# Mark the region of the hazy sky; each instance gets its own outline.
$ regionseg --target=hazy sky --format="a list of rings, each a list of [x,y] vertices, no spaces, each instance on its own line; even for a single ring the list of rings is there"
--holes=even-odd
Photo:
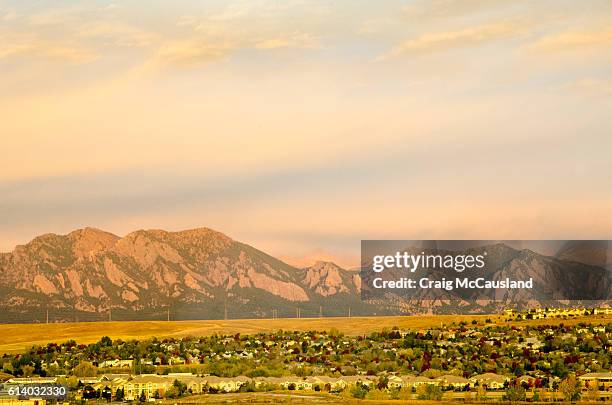
[[[402,239],[469,238],[479,239],[582,238],[612,238],[612,1],[490,1],[486,0],[348,1],[56,1],[0,1],[0,252],[44,232],[66,233],[78,227],[93,226],[122,235],[139,228],[181,229],[207,226],[293,262],[307,262],[317,257],[332,258],[345,265],[358,264],[359,239],[393,238]]]

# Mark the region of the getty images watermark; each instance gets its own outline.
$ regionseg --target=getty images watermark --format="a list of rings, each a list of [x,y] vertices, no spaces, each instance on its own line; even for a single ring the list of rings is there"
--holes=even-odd
[[[524,241],[413,241],[401,240],[385,241],[363,240],[362,245],[361,271],[363,300],[387,297],[410,300],[458,300],[468,304],[477,300],[491,300],[508,302],[539,300],[610,300],[610,265],[607,261],[608,241]]]

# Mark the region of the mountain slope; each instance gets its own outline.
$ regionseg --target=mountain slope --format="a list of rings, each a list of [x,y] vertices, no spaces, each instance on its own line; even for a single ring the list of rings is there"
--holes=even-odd
[[[98,229],[87,228],[65,235],[48,234],[39,237],[7,254],[0,255],[0,290],[4,293],[1,305],[9,310],[25,310],[29,308],[49,308],[98,313],[110,310],[163,312],[168,307],[186,317],[222,317],[229,306],[233,316],[264,316],[272,311],[293,311],[294,306],[302,306],[314,313],[320,306],[333,301],[337,294],[348,294],[356,298],[358,291],[352,276],[348,276],[346,271],[332,264],[318,264],[307,270],[295,268],[252,247],[233,240],[221,233],[204,228],[172,233],[161,230],[136,231],[121,238]]]
[[[348,271],[341,268],[337,265],[331,262],[317,261],[313,266],[303,269],[302,282],[310,289],[322,296],[329,296],[339,294],[358,294],[360,291],[360,278],[358,273]]]
[[[119,319],[188,319],[282,317],[301,315],[301,317],[430,313],[476,313],[493,312],[510,305],[529,306],[550,305],[556,291],[563,297],[577,296],[574,286],[583,281],[590,291],[610,295],[610,277],[605,281],[606,269],[577,261],[590,249],[572,247],[556,257],[544,256],[529,250],[518,250],[500,243],[469,249],[466,253],[477,255],[487,253],[485,278],[492,280],[533,278],[538,291],[514,290],[496,290],[494,295],[484,295],[471,291],[452,291],[423,289],[389,292],[365,301],[361,299],[362,280],[359,273],[343,269],[331,262],[318,262],[310,267],[298,269],[248,245],[238,242],[219,232],[205,228],[176,232],[157,230],[140,230],[121,237],[93,228],[85,228],[63,235],[47,234],[40,236],[8,253],[0,254],[0,322],[44,321],[47,316],[53,321]],[[434,280],[474,275],[447,270],[424,268],[414,275]],[[423,252],[453,254],[458,252],[422,247],[405,249],[414,255]],[[384,274],[391,279],[406,277],[405,272],[388,269]]]

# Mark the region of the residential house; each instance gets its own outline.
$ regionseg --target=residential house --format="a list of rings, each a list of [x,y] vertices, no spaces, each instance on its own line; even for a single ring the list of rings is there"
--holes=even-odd
[[[508,381],[509,382],[510,378],[506,376],[500,375],[493,373],[485,373],[474,376],[469,379],[470,385],[471,387],[480,386],[484,386],[490,389],[503,389]]]
[[[579,381],[583,382],[585,389],[593,384],[597,384],[601,390],[607,391],[612,389],[612,372],[593,372],[584,374],[578,377]]]

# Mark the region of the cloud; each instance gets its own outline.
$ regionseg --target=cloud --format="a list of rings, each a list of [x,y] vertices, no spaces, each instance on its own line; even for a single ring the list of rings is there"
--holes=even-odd
[[[250,33],[243,34],[220,32],[215,34],[211,33],[205,34],[199,33],[194,35],[202,37],[202,39],[185,39],[166,41],[160,45],[153,60],[153,64],[159,66],[176,66],[181,67],[201,65],[229,58],[233,54],[242,50],[255,49],[263,51],[270,51],[278,49],[314,49],[319,47],[317,38],[307,33],[297,32],[284,33],[276,32],[255,37]]]
[[[75,36],[81,39],[100,41],[105,45],[109,45],[119,47],[149,47],[153,46],[160,41],[160,36],[152,32],[141,29],[136,26],[116,21],[109,21],[100,20],[92,22],[85,23],[75,28]]]
[[[0,21],[8,22],[16,20],[18,18],[18,14],[15,11],[11,10],[5,10],[7,11],[0,10]]]
[[[515,36],[523,31],[524,27],[518,24],[510,22],[499,22],[497,23],[487,24],[464,28],[459,30],[430,33],[425,34],[413,39],[408,40],[395,46],[388,52],[380,56],[377,60],[385,60],[411,54],[439,52],[451,49],[477,45],[492,41]]]
[[[494,11],[508,6],[515,5],[520,1],[516,0],[499,0],[495,1],[483,0],[464,0],[460,1],[450,0],[420,0],[405,6],[403,10],[408,17],[423,19],[446,18],[453,18],[463,16],[467,14],[481,13],[485,11]]]
[[[533,51],[538,51],[551,52],[556,51],[579,50],[589,49],[595,47],[612,45],[612,29],[607,28],[595,31],[570,31],[548,35],[541,38],[531,44],[528,48]]]
[[[208,43],[204,41],[188,40],[177,40],[167,42],[161,45],[155,56],[153,61],[156,65],[169,66],[190,66],[199,65],[227,58],[236,47],[236,45],[231,43]]]
[[[562,89],[571,91],[580,94],[590,96],[607,96],[612,95],[612,79],[587,78],[583,78],[572,82],[561,87]]]
[[[265,49],[290,48],[313,49],[318,47],[318,40],[310,34],[305,33],[295,32],[283,37],[283,36],[268,38],[255,42],[254,47],[257,49]]]
[[[11,39],[3,38],[0,42],[0,59],[19,56],[33,57],[59,61],[65,61],[78,64],[88,63],[98,58],[98,55],[93,51],[82,46],[69,43],[60,43],[44,41],[32,39]]]

